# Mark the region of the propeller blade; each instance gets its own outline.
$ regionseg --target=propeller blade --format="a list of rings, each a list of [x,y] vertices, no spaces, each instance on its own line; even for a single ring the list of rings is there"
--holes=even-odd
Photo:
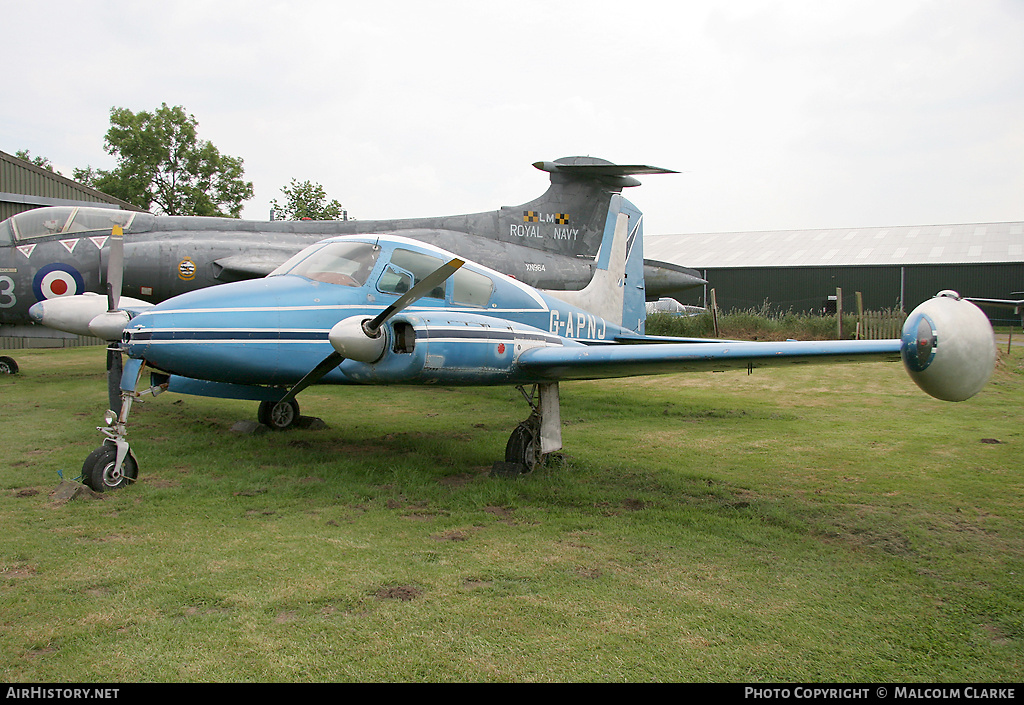
[[[333,352],[302,378],[299,382],[294,385],[278,403],[283,403],[291,400],[299,393],[312,384],[316,383],[320,379],[340,364],[345,359],[339,352]]]
[[[463,265],[464,261],[456,258],[444,264],[429,275],[418,282],[405,294],[370,321],[365,324],[364,328],[369,336],[374,336],[382,324],[391,317],[428,293],[451,276]]]
[[[123,231],[120,225],[115,224],[112,228],[110,240],[110,246],[107,277],[107,287],[108,311],[116,311],[119,307],[123,277]]]

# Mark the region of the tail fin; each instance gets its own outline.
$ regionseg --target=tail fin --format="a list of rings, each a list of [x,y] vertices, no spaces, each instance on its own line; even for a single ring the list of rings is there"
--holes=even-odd
[[[592,157],[565,157],[552,162],[536,162],[535,167],[550,174],[551,185],[541,197],[519,206],[503,207],[499,212],[499,239],[559,254],[591,259],[597,256],[605,234],[607,218],[611,217],[611,202],[624,188],[641,185],[632,175],[646,174],[677,173],[670,170],[642,165],[620,165]]]
[[[608,321],[643,335],[646,316],[642,240],[642,214],[635,206],[615,193],[610,199],[602,238],[595,262],[593,278],[584,289],[577,291],[563,291],[545,290],[546,294],[601,317]]]
[[[622,312],[622,326],[642,335],[645,333],[646,309],[646,278],[643,245],[643,213],[633,204],[622,197],[621,202],[621,211],[630,214],[630,231],[627,243],[627,256],[625,270],[625,285]]]

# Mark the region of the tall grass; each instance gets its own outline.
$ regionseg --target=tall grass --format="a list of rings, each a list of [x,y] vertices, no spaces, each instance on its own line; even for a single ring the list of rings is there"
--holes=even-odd
[[[837,338],[837,316],[788,311],[781,312],[769,306],[767,302],[760,307],[718,312],[719,333],[717,337],[744,340],[824,340]],[[660,312],[649,315],[646,322],[646,334],[685,337],[716,337],[712,313],[709,311],[696,316],[682,316]],[[843,320],[843,339],[852,338],[856,332],[856,316],[844,313]]]

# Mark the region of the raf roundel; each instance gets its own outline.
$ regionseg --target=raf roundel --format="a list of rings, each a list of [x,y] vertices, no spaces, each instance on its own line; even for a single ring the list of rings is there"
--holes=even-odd
[[[33,291],[38,301],[79,294],[85,292],[85,286],[83,277],[75,268],[65,264],[55,263],[43,267],[39,269],[33,279]]]

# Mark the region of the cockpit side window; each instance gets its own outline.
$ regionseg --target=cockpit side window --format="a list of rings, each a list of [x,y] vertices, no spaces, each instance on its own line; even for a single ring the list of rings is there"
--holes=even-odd
[[[413,287],[413,278],[412,274],[390,263],[384,270],[377,281],[377,287],[381,292],[401,295]]]
[[[272,275],[291,274],[300,276],[316,281],[355,287],[364,285],[373,269],[379,255],[380,249],[377,245],[360,242],[334,242],[326,245],[310,253],[304,252],[294,257],[273,272]]]
[[[83,208],[61,206],[33,209],[13,216],[10,220],[15,240],[22,241],[50,236],[92,231],[109,231],[114,224],[119,225],[125,230],[129,229],[136,212],[113,209],[82,207]]]
[[[444,263],[442,259],[418,252],[396,248],[391,257],[391,264],[395,266],[388,269],[378,282],[378,288],[383,292],[400,294],[420,281],[432,273]],[[424,295],[429,298],[443,299],[445,295],[445,283],[442,283]],[[410,273],[413,279],[411,284],[407,281]],[[399,269],[408,274],[402,277]]]
[[[72,207],[55,207],[34,209],[17,214],[11,220],[16,240],[24,240],[44,237],[61,233],[70,221],[76,209]]]
[[[6,219],[5,221],[0,222],[0,246],[10,246],[13,242],[13,234],[9,223]]]
[[[452,299],[453,303],[481,307],[486,306],[493,291],[493,284],[490,278],[484,275],[462,267],[453,274],[453,294]]]
[[[79,208],[74,216],[66,227],[65,232],[72,233],[77,232],[110,230],[114,224],[120,225],[124,230],[128,231],[136,212],[110,209],[84,208]]]

